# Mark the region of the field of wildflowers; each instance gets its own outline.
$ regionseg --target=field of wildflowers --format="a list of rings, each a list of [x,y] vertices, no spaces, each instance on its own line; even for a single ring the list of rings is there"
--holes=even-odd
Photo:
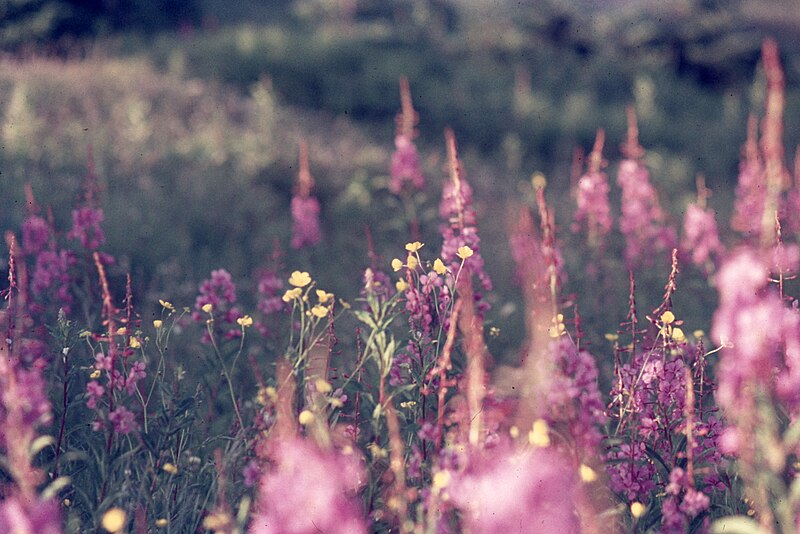
[[[800,422],[800,322],[795,275],[800,267],[800,165],[789,171],[784,145],[785,82],[776,43],[766,39],[762,51],[764,111],[741,126],[744,145],[730,224],[719,224],[703,176],[680,224],[675,224],[651,179],[634,106],[627,108],[626,138],[613,140],[600,128],[588,157],[576,160],[570,208],[558,213],[545,176],[538,173],[520,187],[488,234],[482,231],[483,212],[453,129],[445,130],[440,157],[417,150],[418,121],[409,81],[402,77],[393,153],[344,123],[334,136],[314,135],[315,117],[292,115],[275,103],[269,80],[260,80],[243,99],[203,81],[184,83],[131,60],[91,60],[56,66],[45,60],[14,64],[15,77],[0,78],[6,101],[3,118],[3,173],[31,176],[5,193],[3,219],[7,252],[0,365],[0,532],[430,533],[563,532],[796,532],[800,526]],[[514,274],[492,278],[488,267],[499,250],[513,259]],[[622,143],[621,160],[610,166],[603,153],[611,141]],[[242,273],[216,264],[220,242]],[[134,193],[150,207],[146,214],[125,207]],[[137,87],[117,81],[122,71],[135,73]],[[494,295],[501,291],[519,296],[520,308]],[[86,83],[90,90],[73,93],[58,88]],[[661,293],[651,305],[642,285]],[[266,211],[279,226],[259,225]],[[112,167],[121,186],[103,178]],[[376,179],[363,170],[385,168]]]

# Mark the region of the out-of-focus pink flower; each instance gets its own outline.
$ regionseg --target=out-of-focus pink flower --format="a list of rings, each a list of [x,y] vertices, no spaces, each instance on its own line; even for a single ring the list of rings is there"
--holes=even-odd
[[[443,239],[441,254],[442,261],[450,268],[451,272],[456,273],[462,270],[461,276],[476,275],[484,291],[490,291],[493,283],[484,269],[484,261],[480,252],[480,242],[474,209],[472,205],[472,189],[464,178],[457,152],[454,133],[449,128],[446,132],[447,149],[450,171],[450,179],[444,184],[439,209],[443,223],[441,232]],[[478,303],[478,313],[482,316],[489,304],[482,300],[482,295],[476,291],[475,298]],[[462,262],[457,253],[459,248],[468,246],[474,253]]]
[[[356,534],[367,532],[363,511],[356,494],[365,481],[363,464],[355,454],[346,455],[333,451],[324,451],[304,439],[291,439],[276,444],[272,467],[261,476],[257,506],[250,525],[250,534],[314,534],[320,532]]]
[[[229,272],[224,269],[219,269],[211,272],[211,277],[200,284],[199,289],[200,294],[196,297],[195,306],[192,317],[195,321],[202,322],[206,321],[210,316],[202,309],[209,304],[215,321],[215,328],[221,329],[227,339],[231,339],[241,336],[241,329],[236,322],[242,315],[236,305],[237,300],[236,287]],[[210,342],[208,331],[203,333],[203,342]]]
[[[46,248],[50,241],[51,235],[51,230],[49,224],[42,218],[35,215],[31,215],[24,220],[22,226],[22,247],[25,254],[34,256]]]
[[[119,406],[108,414],[108,419],[112,426],[115,433],[122,434],[127,434],[138,430],[138,424],[136,423],[135,414],[123,406]]]
[[[31,289],[34,297],[38,303],[44,304],[46,300],[53,299],[52,303],[64,308],[67,313],[73,300],[69,290],[71,278],[69,271],[70,267],[76,262],[71,252],[64,250],[58,252],[51,250],[43,250],[37,255],[31,283]]]
[[[414,189],[422,190],[425,185],[425,179],[420,169],[419,157],[413,140],[416,134],[417,115],[413,107],[409,82],[404,76],[400,81],[401,111],[396,118],[397,128],[395,139],[395,145],[396,149],[392,156],[390,170],[390,178],[389,189],[395,194],[399,194],[402,190],[405,183],[410,182]]]
[[[611,211],[608,198],[610,190],[606,173],[601,170],[605,165],[602,154],[604,139],[604,131],[599,128],[593,150],[589,156],[589,165],[586,173],[579,178],[576,193],[577,209],[574,217],[573,232],[585,227],[589,242],[593,246],[598,246],[610,231],[612,226]]]
[[[625,158],[620,164],[617,181],[622,191],[620,229],[625,238],[625,259],[627,267],[631,270],[642,265],[650,265],[658,252],[670,251],[675,247],[676,239],[674,229],[667,225],[665,214],[662,210],[655,190],[651,184],[648,171],[641,161],[644,151],[638,143],[638,131],[635,114],[632,108],[628,108],[628,138],[623,147]]]
[[[0,502],[0,532],[18,534],[62,534],[60,511],[58,503],[54,499],[44,500],[38,499],[31,502],[24,499],[19,495],[13,494]]]
[[[291,201],[292,229],[291,247],[295,249],[299,249],[304,247],[317,245],[321,240],[321,232],[319,222],[320,206],[318,201],[315,197],[311,196],[304,197],[300,196],[294,196]]]
[[[577,513],[578,485],[572,464],[551,448],[538,448],[519,450],[499,446],[489,451],[474,452],[464,470],[451,472],[451,480],[446,489],[452,503],[462,511],[462,521],[469,531],[478,534],[492,534],[500,532],[517,532],[522,528],[532,529],[538,532],[580,532],[580,521]]]
[[[105,235],[100,225],[104,219],[104,214],[102,209],[89,207],[87,206],[73,210],[72,215],[73,226],[66,236],[70,239],[75,239],[79,240],[84,248],[91,251],[96,250],[105,243]]]
[[[390,181],[389,188],[394,194],[399,194],[406,182],[410,182],[415,189],[422,190],[425,185],[425,180],[420,168],[419,158],[416,147],[412,139],[404,135],[399,135],[395,137],[395,145],[396,149],[392,156],[390,171]]]
[[[748,120],[747,139],[742,151],[742,160],[740,164],[733,216],[731,220],[731,227],[745,235],[759,237],[762,229],[763,213],[766,197],[766,177],[763,161],[758,147],[757,134],[757,118],[752,114]]]
[[[314,183],[309,167],[308,148],[307,144],[304,140],[300,142],[299,168],[297,185],[295,193],[291,201],[292,230],[291,247],[297,249],[318,244],[321,240],[321,234],[319,221],[320,207],[318,200],[311,193]]]
[[[712,339],[723,347],[717,369],[719,387],[717,398],[720,405],[725,410],[732,425],[736,427],[743,406],[751,405],[756,391],[770,395],[783,404],[790,417],[795,417],[800,411],[800,317],[797,310],[786,307],[778,295],[767,288],[770,269],[764,255],[748,247],[734,252],[720,269],[717,280],[721,303],[713,316]],[[730,435],[726,434],[725,443],[728,449],[749,439],[748,435]]]
[[[684,256],[688,256],[693,264],[704,268],[711,264],[715,263],[723,252],[724,248],[720,240],[714,210],[692,202],[687,208],[683,222],[683,239],[681,243],[681,251]]]

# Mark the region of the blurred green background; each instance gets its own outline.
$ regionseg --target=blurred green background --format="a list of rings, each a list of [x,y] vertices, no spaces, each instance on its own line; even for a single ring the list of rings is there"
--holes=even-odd
[[[727,226],[748,113],[763,113],[764,82],[759,63],[760,45],[767,35],[778,40],[787,82],[786,144],[789,168],[800,137],[800,4],[795,0],[570,1],[362,0],[223,1],[219,0],[17,0],[0,3],[0,46],[4,52],[0,74],[0,227],[17,231],[24,216],[24,183],[30,183],[40,205],[52,207],[55,225],[66,234],[71,206],[80,198],[88,145],[92,145],[106,213],[107,251],[120,260],[111,273],[118,281],[129,271],[144,315],[159,297],[191,306],[198,282],[213,268],[228,268],[242,289],[243,307],[253,306],[254,271],[270,261],[275,242],[284,250],[283,267],[311,270],[322,286],[348,298],[354,297],[368,261],[365,228],[370,227],[378,253],[388,263],[409,239],[407,208],[386,189],[396,113],[399,109],[398,78],[408,76],[420,121],[418,142],[429,187],[414,199],[431,260],[439,244],[437,204],[444,173],[443,128],[455,129],[468,179],[474,188],[487,268],[497,287],[488,323],[502,328],[490,347],[497,357],[512,353],[521,338],[522,312],[505,235],[510,202],[532,200],[529,178],[533,171],[544,171],[571,277],[564,294],[575,294],[597,344],[626,317],[627,283],[618,235],[602,262],[603,288],[585,280],[588,259],[568,229],[573,210],[570,194],[571,167],[576,148],[589,151],[597,128],[604,128],[613,198],[619,197],[614,181],[625,128],[625,105],[634,104],[653,180],[676,225],[693,194],[696,174],[704,173],[722,228]],[[289,202],[296,173],[297,143],[303,137],[309,140],[312,172],[322,207],[324,242],[313,250],[289,251]],[[693,328],[708,328],[715,294],[687,267],[676,301],[677,312]],[[656,306],[669,267],[665,264],[638,273],[642,310]]]

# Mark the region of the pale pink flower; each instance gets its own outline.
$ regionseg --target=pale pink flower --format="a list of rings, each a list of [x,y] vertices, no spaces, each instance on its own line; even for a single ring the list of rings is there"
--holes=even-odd
[[[261,477],[257,507],[250,525],[250,534],[314,534],[319,532],[349,534],[367,533],[363,510],[356,494],[365,481],[364,468],[358,456],[354,454],[347,455],[332,451],[324,451],[306,440],[297,438],[276,443],[272,467],[267,469]]]

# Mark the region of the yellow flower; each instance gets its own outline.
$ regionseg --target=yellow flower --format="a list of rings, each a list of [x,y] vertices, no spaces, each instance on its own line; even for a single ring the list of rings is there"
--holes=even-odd
[[[211,530],[215,532],[225,532],[231,527],[232,519],[227,513],[221,512],[215,512],[205,517],[203,521],[203,527],[208,530]]]
[[[126,327],[121,327],[117,329],[117,335],[124,335],[128,332],[127,331]]]
[[[91,380],[92,379],[96,379],[100,377],[101,376],[101,372],[99,369],[95,369],[90,375]]]
[[[416,257],[411,253],[410,253],[407,258],[407,266],[410,270],[414,270],[417,266],[419,262],[418,261]]]
[[[288,303],[295,299],[299,298],[302,294],[302,288],[294,288],[290,290],[287,290],[282,297],[283,301]]]
[[[101,520],[101,527],[107,531],[114,533],[119,532],[123,529],[127,521],[127,516],[125,511],[118,507],[113,507],[105,512]]]
[[[141,348],[141,342],[135,337],[131,337],[130,340],[130,347],[134,349],[138,349]]]
[[[307,410],[303,410],[299,415],[298,420],[300,424],[305,426],[311,424],[315,419],[314,415],[311,411]]]
[[[163,321],[159,319],[157,319],[153,321],[153,325],[155,329],[161,329],[163,326]]]
[[[316,294],[318,298],[320,304],[324,304],[331,300],[334,296],[333,293],[329,293],[325,291],[317,289]]]
[[[643,504],[639,502],[633,502],[630,506],[630,510],[633,517],[638,519],[645,514],[647,507]]]
[[[167,301],[159,299],[159,302],[162,307],[168,310],[172,311],[176,310],[173,304]]]
[[[168,520],[165,518],[160,518],[155,521],[155,526],[161,528],[166,527],[168,524]]]
[[[268,387],[259,388],[256,399],[258,403],[263,406],[267,405],[270,401],[274,403],[277,399],[277,391],[275,387],[271,386],[266,386]]]
[[[237,324],[244,328],[245,327],[249,327],[253,325],[253,321],[252,317],[248,315],[245,315],[237,319]]]
[[[319,393],[326,394],[331,392],[333,388],[331,384],[325,380],[321,378],[316,380],[315,385],[316,389]]]
[[[547,182],[545,175],[538,171],[532,175],[531,180],[532,185],[535,190],[541,189],[546,186]]]
[[[547,422],[542,419],[537,419],[533,424],[532,429],[529,433],[528,437],[529,439],[529,443],[537,447],[546,447],[550,445],[549,428]]]
[[[444,275],[447,271],[447,269],[441,259],[437,258],[434,262],[433,266],[433,270],[438,274],[440,275]]]
[[[311,309],[311,313],[316,317],[319,318],[323,318],[327,316],[330,310],[326,307],[321,305],[316,305]]]
[[[670,324],[674,322],[675,321],[675,317],[672,311],[667,310],[661,314],[660,319],[664,324]]]
[[[442,489],[448,486],[451,479],[451,475],[449,471],[438,471],[433,475],[432,484],[433,489],[437,490]]]
[[[307,286],[311,282],[311,278],[308,272],[293,271],[288,281],[290,285],[295,287],[300,288]]]
[[[403,279],[399,279],[396,283],[395,285],[397,292],[401,293],[405,291],[409,287],[407,282]]]
[[[402,268],[403,264],[401,260],[397,258],[395,258],[391,261],[391,265],[394,272],[398,271]]]
[[[167,462],[162,467],[163,470],[168,473],[172,475],[174,475],[178,473],[178,468],[174,464]]]
[[[457,250],[457,254],[456,254],[460,259],[465,260],[472,256],[473,256],[474,252],[470,247],[465,245],[466,246],[459,247]]]
[[[675,327],[672,331],[672,336],[673,340],[679,343],[686,341],[686,337],[684,333],[681,328]]]
[[[206,313],[211,313],[213,309],[213,305],[209,303],[205,304],[204,304],[201,309]]]
[[[597,480],[598,476],[594,469],[584,464],[581,464],[579,470],[580,476],[582,480],[587,483],[593,482]]]
[[[406,244],[405,247],[406,250],[412,253],[416,252],[424,246],[424,244],[418,241],[414,241],[416,242]]]
[[[516,425],[512,425],[509,429],[509,435],[514,439],[518,438],[519,436],[519,429]]]
[[[703,330],[698,329],[693,332],[694,337],[698,339],[705,337],[703,336],[705,335]]]
[[[605,339],[607,339],[609,341],[616,341],[619,339],[619,335],[614,333],[606,333],[605,335]]]

